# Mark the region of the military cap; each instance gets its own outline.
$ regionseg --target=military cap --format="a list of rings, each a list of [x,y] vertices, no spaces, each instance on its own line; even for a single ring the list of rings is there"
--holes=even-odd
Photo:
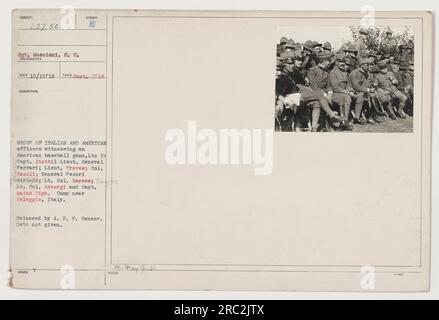
[[[307,40],[304,44],[305,47],[312,48],[313,46],[313,41],[309,40]]]
[[[399,47],[402,49],[407,49],[414,50],[414,43],[412,41],[408,41],[410,42],[407,42],[407,44],[401,44]]]
[[[327,50],[331,50],[333,49],[331,43],[327,41],[327,43],[326,41],[323,45],[323,48]]]
[[[302,49],[302,45],[300,43],[296,43],[295,46],[295,48],[293,48],[297,51],[301,51]]]
[[[342,61],[346,62],[346,55],[342,52],[337,52],[334,54],[335,60],[340,62]]]
[[[359,33],[361,34],[368,35],[369,34],[369,30],[365,28],[360,28]]]
[[[402,70],[408,70],[409,68],[409,64],[405,62],[401,62],[399,69]]]
[[[387,27],[385,31],[387,35],[388,34],[393,34],[393,32],[390,27]]]
[[[286,58],[285,58],[283,63],[286,64],[294,64],[294,59],[292,57],[288,57]]]
[[[286,44],[288,41],[289,40],[285,37],[282,37],[280,40],[280,44]]]
[[[360,59],[359,60],[359,65],[368,64],[370,64],[371,60],[370,62],[370,59],[366,58],[362,58]]]
[[[331,58],[332,55],[324,52],[320,52],[318,56],[319,60],[326,60],[330,58]]]
[[[382,60],[377,63],[380,69],[383,69],[387,67],[389,61],[388,59],[384,59]]]
[[[313,43],[312,47],[319,47],[324,46],[322,44],[316,41],[313,41]]]
[[[295,47],[295,42],[291,39],[289,40],[288,40],[285,46],[286,48],[290,48],[294,49]]]
[[[410,65],[408,69],[411,71],[414,71],[414,65]]]
[[[369,67],[369,71],[372,73],[378,73],[380,70],[379,66],[375,64],[374,64]]]
[[[350,44],[346,50],[344,51],[353,52],[357,52],[357,50],[355,46],[355,44]]]

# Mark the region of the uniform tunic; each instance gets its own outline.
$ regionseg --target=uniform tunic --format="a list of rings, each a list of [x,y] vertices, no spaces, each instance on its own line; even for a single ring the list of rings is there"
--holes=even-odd
[[[350,86],[351,87],[357,92],[363,93],[367,93],[371,83],[369,74],[360,68],[357,68],[350,73],[348,78],[348,82]]]
[[[286,73],[281,73],[281,74],[277,80],[276,78],[276,95],[278,96],[282,96],[284,97],[290,94],[299,92],[299,89],[296,85],[291,77]]]
[[[349,95],[350,89],[348,86],[348,76],[347,72],[342,70],[336,66],[329,72],[329,86],[333,89],[333,93],[334,91],[332,102],[336,103],[339,105],[350,105],[351,101],[351,96]]]
[[[328,83],[329,77],[328,72],[323,68],[319,65],[318,66],[312,67],[308,72],[307,77],[309,82],[309,86],[315,91],[317,91],[321,90],[326,91],[330,88],[328,88],[329,81]]]
[[[367,58],[368,54],[367,50],[368,51],[366,43],[361,39],[358,39],[355,44],[355,48],[358,53],[358,58]]]

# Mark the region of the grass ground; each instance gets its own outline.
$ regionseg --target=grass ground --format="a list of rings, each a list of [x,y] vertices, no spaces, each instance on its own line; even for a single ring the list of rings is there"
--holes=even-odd
[[[402,133],[407,132],[413,132],[413,117],[408,117],[404,119],[398,117],[397,120],[387,119],[384,122],[375,124],[359,125],[358,124],[354,125],[354,131],[357,132],[398,132]]]

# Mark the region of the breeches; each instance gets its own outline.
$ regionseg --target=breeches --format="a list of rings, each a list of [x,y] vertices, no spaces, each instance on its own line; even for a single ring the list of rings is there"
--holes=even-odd
[[[348,94],[338,93],[334,93],[333,95],[332,102],[338,104],[339,106],[343,106],[350,105],[352,100],[351,96]]]
[[[379,88],[376,92],[376,95],[379,100],[382,104],[386,104],[390,102],[392,98],[390,94],[390,93],[383,89]]]
[[[396,98],[401,101],[399,102],[405,103],[407,99],[406,95],[404,95],[401,91],[397,90],[395,90],[392,94],[392,98]]]

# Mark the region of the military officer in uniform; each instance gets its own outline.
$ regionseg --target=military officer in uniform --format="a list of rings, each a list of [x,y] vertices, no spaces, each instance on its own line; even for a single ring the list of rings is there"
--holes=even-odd
[[[329,86],[332,88],[333,92],[332,102],[337,104],[340,108],[340,113],[342,117],[348,120],[349,116],[352,97],[354,94],[353,90],[348,85],[348,77],[346,59],[345,55],[343,54],[336,54],[335,59],[336,60],[334,68],[330,71],[329,76]]]
[[[367,58],[368,52],[367,44],[366,43],[367,35],[369,34],[369,30],[365,28],[360,28],[359,33],[359,37],[357,41],[355,43],[355,49],[357,52],[358,56],[356,56],[360,59],[365,58]]]
[[[312,130],[317,132],[319,118],[321,109],[329,116],[331,122],[336,123],[344,122],[344,119],[336,115],[332,110],[329,105],[332,99],[333,93],[329,85],[329,75],[327,69],[328,66],[331,62],[331,56],[322,52],[319,56],[320,63],[316,66],[309,69],[307,77],[311,91],[309,93],[311,97],[307,97],[302,91],[302,97],[304,100],[308,98],[311,103],[313,108],[312,115]]]
[[[388,78],[387,63],[388,63],[387,58],[378,62],[379,72],[374,75],[375,79],[377,83],[377,97],[379,101],[386,111],[389,117],[394,120],[396,119],[396,116],[391,105],[392,95],[391,97],[390,89],[392,85]]]
[[[376,77],[378,81],[378,87],[388,94],[392,100],[397,98],[399,101],[399,106],[396,114],[402,118],[406,118],[404,111],[405,106],[407,101],[407,97],[400,91],[398,90],[396,86],[399,82],[395,76],[393,72],[389,72],[387,68],[387,61],[379,61],[380,73]],[[389,106],[391,101],[389,101]]]
[[[414,56],[414,45],[412,41],[409,41],[408,43],[404,45],[400,45],[400,54],[401,60],[409,62],[413,62]]]
[[[396,50],[394,49],[397,47],[397,43],[395,39],[391,36],[393,36],[393,32],[389,27],[387,28],[386,29],[385,34],[380,44],[380,51],[385,54],[389,56],[390,56],[394,55]]]
[[[283,69],[281,66],[277,72],[276,87],[276,108],[275,112],[276,116],[276,125],[283,131],[291,131],[293,118],[297,108],[300,104],[300,92],[298,87],[290,74],[292,69],[294,66],[294,61],[290,56],[284,60]]]
[[[372,84],[371,79],[369,72],[370,60],[366,58],[359,59],[359,67],[350,73],[348,79],[348,84],[355,92],[353,99],[355,103],[354,117],[353,122],[359,124],[365,124],[366,122],[362,120],[361,116],[365,99],[367,97],[374,94],[375,90]]]

